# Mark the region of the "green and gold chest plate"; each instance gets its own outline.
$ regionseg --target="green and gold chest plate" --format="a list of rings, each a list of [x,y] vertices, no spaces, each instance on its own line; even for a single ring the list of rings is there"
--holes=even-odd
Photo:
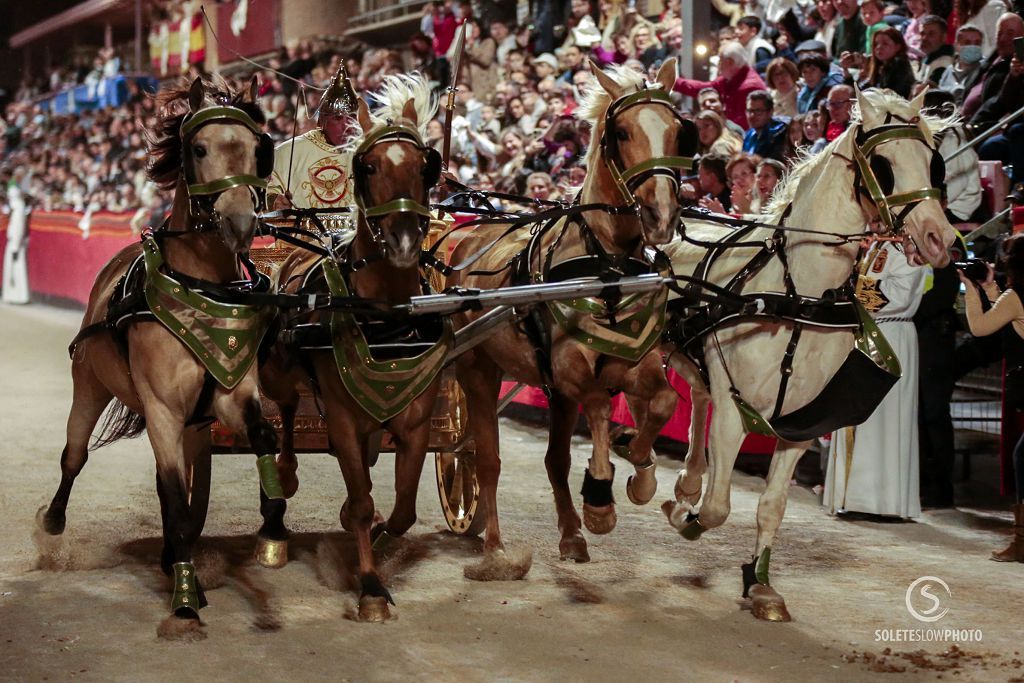
[[[598,298],[583,298],[564,301],[548,301],[547,307],[558,326],[580,344],[600,353],[624,359],[630,362],[637,362],[659,343],[665,322],[668,290],[663,287],[653,292],[630,295],[624,298],[609,311],[605,301]]]
[[[329,314],[333,351],[342,384],[359,405],[371,416],[382,423],[402,412],[432,384],[444,366],[453,343],[452,325],[446,317],[443,321],[443,331],[440,339],[425,351],[413,357],[388,360],[373,359],[370,346],[352,314],[336,311]],[[336,261],[325,259],[320,262],[330,293],[335,296],[349,296],[348,287]]]
[[[186,287],[163,271],[164,259],[155,240],[147,237],[142,244],[146,272],[145,297],[150,310],[166,328],[193,352],[197,359],[224,388],[232,389],[245,375],[256,359],[259,346],[275,312],[270,307],[226,304],[214,300]]]

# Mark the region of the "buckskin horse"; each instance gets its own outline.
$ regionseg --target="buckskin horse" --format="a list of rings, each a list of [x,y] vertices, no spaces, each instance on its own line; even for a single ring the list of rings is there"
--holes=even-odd
[[[890,234],[900,235],[910,259],[945,266],[954,233],[940,202],[945,169],[932,137],[948,123],[921,114],[922,95],[910,103],[886,90],[857,93],[859,119],[824,151],[797,164],[783,186],[777,190],[764,221],[774,227],[731,228],[708,222],[686,221],[683,238],[665,247],[677,274],[716,284],[759,305],[754,308],[693,307],[682,297],[668,303],[674,318],[666,333],[670,363],[690,384],[692,397],[690,449],[675,487],[675,499],[662,505],[671,523],[690,541],[725,522],[730,510],[730,483],[733,466],[745,434],[752,431],[779,437],[757,513],[758,529],[753,560],[743,567],[744,593],[756,618],[781,622],[791,619],[782,596],[768,583],[771,546],[785,511],[789,483],[798,460],[814,437],[867,418],[900,374],[898,360],[854,296],[850,280],[858,250],[857,242],[869,223],[878,219]],[[705,431],[709,399],[717,407],[710,428],[710,458],[705,454]],[[709,481],[702,506],[702,476],[709,467]],[[828,231],[800,230],[817,226]]]
[[[248,288],[259,289],[256,271],[242,256],[248,251],[257,226],[257,214],[273,163],[273,143],[263,132],[264,117],[255,102],[256,79],[239,94],[202,80],[165,90],[157,96],[158,124],[149,134],[148,177],[166,191],[174,190],[173,209],[167,221],[137,244],[124,248],[101,270],[92,289],[82,328],[69,348],[72,360],[73,400],[67,427],[67,442],[61,458],[61,483],[50,505],[39,510],[38,522],[47,534],[61,535],[72,485],[87,461],[90,436],[105,409],[113,402],[94,448],[147,430],[155,457],[163,530],[162,570],[173,578],[171,613],[158,631],[166,637],[202,635],[199,609],[207,603],[192,561],[192,549],[205,524],[210,484],[210,424],[213,416],[249,438],[256,452],[262,495],[282,496],[273,461],[277,434],[263,417],[257,385],[256,353],[273,311],[240,301]]]
[[[676,397],[665,378],[657,345],[664,320],[665,291],[650,294],[559,302],[535,308],[521,323],[503,327],[457,360],[457,377],[468,399],[468,430],[476,440],[476,471],[480,487],[480,504],[486,517],[485,558],[479,566],[466,568],[467,577],[482,579],[517,579],[527,574],[529,563],[512,561],[504,550],[499,527],[496,492],[500,469],[496,407],[503,375],[533,386],[544,386],[549,396],[549,441],[544,463],[554,490],[562,558],[585,562],[590,558],[568,485],[571,435],[582,403],[594,445],[583,489],[584,524],[594,533],[609,533],[617,523],[611,488],[610,393],[628,388],[644,408],[625,456],[636,470],[627,485],[628,496],[636,504],[648,503],[656,491],[652,443],[675,409]],[[459,243],[450,261],[460,266],[472,263],[474,270],[453,275],[447,284],[489,289],[534,282],[550,282],[584,276],[610,276],[657,271],[667,273],[668,262],[652,247],[669,242],[679,221],[678,168],[689,168],[697,142],[695,126],[678,115],[669,98],[677,63],[671,58],[660,69],[656,83],[649,85],[632,69],[615,67],[606,73],[592,66],[597,80],[579,109],[594,127],[586,159],[589,173],[570,215],[536,225],[531,231],[500,226],[479,227]],[[476,312],[456,315],[456,325],[461,328],[480,315]]]
[[[278,275],[280,291],[289,294],[328,294],[342,298],[353,296],[381,306],[378,312],[319,311],[285,315],[280,324],[291,341],[278,344],[261,373],[265,393],[280,404],[284,431],[279,467],[284,490],[290,497],[298,487],[294,450],[290,447],[299,386],[308,381],[322,402],[330,445],[340,465],[349,495],[340,512],[342,525],[357,536],[361,590],[357,613],[361,621],[384,621],[390,617],[389,604],[394,604],[377,571],[373,549],[406,532],[416,520],[415,508],[418,486],[430,433],[430,417],[453,338],[450,323],[439,316],[419,316],[407,319],[388,317],[389,309],[428,291],[420,266],[422,244],[429,225],[428,192],[437,182],[441,169],[440,154],[423,144],[421,128],[433,118],[438,104],[422,76],[388,76],[377,98],[384,104],[372,119],[364,100],[358,102],[358,120],[363,133],[352,142],[357,228],[349,243],[324,256],[299,247],[284,260]],[[389,518],[376,524],[369,460],[370,444],[386,427],[396,443],[396,504]],[[285,500],[262,506],[264,525],[260,531],[257,557],[265,566],[278,567],[286,564],[288,532],[284,524]]]

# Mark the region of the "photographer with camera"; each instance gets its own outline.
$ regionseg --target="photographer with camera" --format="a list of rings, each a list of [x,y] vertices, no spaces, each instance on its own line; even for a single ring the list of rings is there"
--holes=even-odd
[[[966,309],[968,325],[971,333],[979,337],[993,334],[1012,324],[1012,335],[1004,336],[1005,365],[1004,388],[1004,404],[1013,410],[1024,411],[1024,319],[1024,233],[1011,236],[1003,244],[1008,287],[1002,293],[996,283],[994,266],[974,260],[957,264],[960,279],[966,286]],[[993,552],[991,560],[1024,562],[1024,434],[1015,445],[1012,458],[1016,491],[1016,502],[1013,508],[1015,522],[1014,536],[1009,546],[1001,551]],[[984,312],[980,292],[984,293],[992,308]]]

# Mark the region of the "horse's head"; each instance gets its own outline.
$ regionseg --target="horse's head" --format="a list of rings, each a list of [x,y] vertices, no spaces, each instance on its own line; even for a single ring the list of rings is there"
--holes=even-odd
[[[360,230],[365,226],[381,254],[395,268],[410,268],[418,265],[423,241],[428,229],[431,216],[427,206],[429,190],[439,181],[442,162],[438,152],[424,144],[420,135],[416,100],[410,98],[405,101],[398,120],[386,119],[383,124],[374,124],[365,101],[359,100],[358,119],[364,134],[354,154],[355,201],[361,215]]]
[[[637,214],[642,240],[649,245],[664,244],[671,240],[678,227],[681,208],[679,197],[679,169],[691,169],[699,140],[696,126],[679,115],[669,97],[675,78],[676,60],[667,59],[659,71],[655,85],[647,86],[642,77],[629,69],[617,68],[606,74],[592,64],[592,70],[606,94],[603,100],[607,102],[603,115],[595,120],[594,142],[588,160],[592,160],[595,148],[599,151],[601,160],[615,187],[615,193]]]
[[[948,248],[955,238],[955,231],[945,216],[941,202],[946,167],[933,142],[934,133],[946,124],[921,114],[924,92],[910,103],[886,92],[868,91],[857,95],[861,120],[853,144],[852,153],[856,175],[856,189],[864,209],[871,218],[880,220],[884,231],[903,236],[907,256],[919,263],[925,261],[935,266],[945,266],[949,261]]]

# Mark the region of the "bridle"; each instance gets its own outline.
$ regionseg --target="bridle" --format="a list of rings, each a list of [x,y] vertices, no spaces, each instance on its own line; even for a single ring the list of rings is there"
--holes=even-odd
[[[618,116],[637,106],[648,104],[666,107],[682,127],[680,134],[680,147],[687,124],[676,110],[667,92],[661,87],[643,89],[633,93],[621,96],[609,105],[605,118],[605,128],[600,142],[603,160],[609,171],[615,185],[626,202],[625,208],[639,210],[639,202],[635,195],[636,188],[650,178],[658,175],[670,177],[678,190],[679,184],[679,170],[693,170],[694,158],[685,156],[665,156],[648,159],[623,170],[616,160],[617,144],[615,136],[615,123]]]
[[[201,220],[195,226],[196,230],[220,227],[220,217],[214,206],[222,193],[234,188],[244,186],[249,188],[255,212],[263,208],[268,180],[273,171],[274,155],[273,141],[247,112],[237,107],[226,105],[213,105],[199,110],[186,116],[181,125],[180,134],[182,149],[182,172],[185,178],[190,205],[190,215]],[[201,128],[214,123],[246,126],[257,138],[257,175],[243,174],[229,175],[204,183],[197,182],[193,166],[192,140]]]
[[[878,210],[880,220],[886,232],[898,236],[904,235],[904,222],[918,204],[928,199],[942,200],[945,169],[943,159],[915,121],[889,124],[887,118],[887,124],[869,131],[858,130],[853,147],[853,160],[857,177],[855,183],[857,193],[867,197]],[[916,140],[927,146],[932,152],[930,175],[931,187],[894,194],[895,179],[891,164],[887,158],[873,154],[881,145],[898,140]],[[898,207],[904,207],[899,211],[894,211]]]
[[[441,157],[437,151],[425,145],[417,130],[407,125],[389,123],[380,129],[369,134],[356,149],[353,156],[353,165],[356,172],[356,188],[354,199],[357,211],[365,218],[372,238],[382,255],[386,254],[387,247],[381,226],[381,219],[395,213],[416,215],[421,237],[426,237],[432,217],[429,207],[410,197],[402,197],[379,204],[367,206],[364,196],[366,191],[370,172],[364,160],[366,154],[377,145],[389,142],[409,142],[424,156],[426,164],[423,173],[424,186],[428,189],[439,181],[441,170]]]

